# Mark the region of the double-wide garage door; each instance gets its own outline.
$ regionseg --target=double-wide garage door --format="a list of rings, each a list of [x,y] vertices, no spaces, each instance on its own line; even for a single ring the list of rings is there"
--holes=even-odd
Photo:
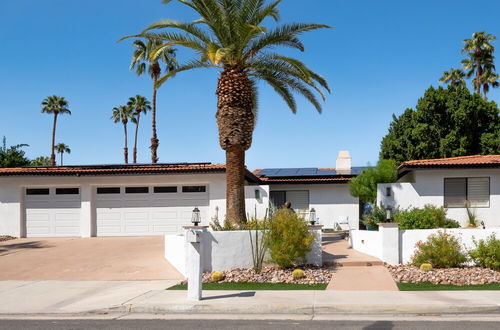
[[[96,187],[95,197],[97,236],[141,236],[166,234],[170,233],[174,234],[182,231],[182,226],[191,225],[191,218],[194,207],[198,207],[203,220],[207,221],[209,200],[207,186],[181,185],[173,185],[169,186],[128,186]]]

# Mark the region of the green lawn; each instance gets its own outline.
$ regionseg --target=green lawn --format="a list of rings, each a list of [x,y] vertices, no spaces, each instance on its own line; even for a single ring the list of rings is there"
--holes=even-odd
[[[328,284],[314,284],[272,283],[256,283],[242,282],[240,283],[203,283],[202,290],[232,290],[236,291],[247,290],[325,290]],[[187,290],[187,285],[177,285],[166,289],[169,290]]]
[[[429,282],[425,282],[421,283],[397,283],[398,287],[400,291],[429,291],[452,290],[500,290],[500,283],[487,284],[479,285],[466,285],[462,286],[452,285],[437,284],[433,284]]]

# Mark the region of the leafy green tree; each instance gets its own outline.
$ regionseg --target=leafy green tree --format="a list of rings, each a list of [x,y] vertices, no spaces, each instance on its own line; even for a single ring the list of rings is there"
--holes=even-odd
[[[28,166],[30,163],[29,159],[25,156],[25,152],[21,148],[29,146],[26,144],[20,144],[8,147],[7,146],[6,139],[4,135],[2,145],[0,148],[0,167],[5,168],[19,167],[24,166]]]
[[[369,167],[362,172],[361,174],[354,178],[349,183],[349,188],[352,196],[357,197],[363,202],[372,203],[373,205],[376,201],[377,193],[377,184],[382,183],[392,183],[396,181],[398,175],[395,161],[393,160],[383,159],[378,161],[377,165],[374,167]]]
[[[128,141],[127,126],[128,122],[134,118],[134,113],[132,107],[122,105],[114,108],[113,109],[112,115],[111,119],[116,123],[122,123],[124,128],[124,137],[125,141],[124,148],[124,158],[125,164],[128,164]]]
[[[436,88],[430,87],[418,102],[415,110],[409,108],[399,117],[394,116],[387,135],[382,139],[380,158],[385,159],[392,159],[399,163],[410,160],[441,158],[481,154],[500,154],[500,126],[499,109],[495,103],[486,101],[479,94],[473,94],[465,87],[449,85],[446,89],[442,87]]]
[[[46,156],[40,156],[32,160],[31,161],[29,165],[32,166],[50,166],[50,158]]]
[[[129,98],[127,105],[133,109],[134,113],[134,118],[133,122],[136,124],[135,133],[134,143],[133,156],[133,163],[137,163],[137,145],[138,131],[140,120],[141,113],[146,114],[151,108],[150,102],[143,96],[139,95],[135,95],[137,96]]]
[[[445,71],[442,76],[439,80],[439,82],[444,83],[449,83],[449,84],[457,86],[457,85],[466,86],[465,75],[465,74],[462,69],[457,69],[451,68],[450,71]]]
[[[41,112],[44,113],[51,114],[54,116],[52,133],[52,140],[50,162],[51,166],[55,166],[56,163],[55,158],[55,141],[57,120],[58,116],[64,114],[72,114],[68,107],[68,101],[64,97],[60,97],[55,95],[45,98],[42,102],[42,107]]]
[[[128,37],[137,37],[163,41],[164,45],[157,48],[153,53],[161,52],[165,47],[177,46],[194,51],[198,57],[159,77],[157,84],[159,86],[177,73],[193,69],[214,67],[221,72],[216,92],[218,99],[216,116],[219,132],[219,143],[226,153],[226,216],[232,222],[246,222],[245,202],[244,198],[245,152],[250,148],[256,122],[257,102],[257,81],[266,82],[281,96],[293,112],[298,111],[294,93],[302,94],[320,113],[322,106],[314,92],[318,92],[324,98],[322,87],[329,91],[326,80],[311,70],[299,60],[276,52],[278,46],[304,51],[304,46],[298,37],[303,33],[314,30],[329,27],[321,24],[290,23],[271,29],[265,19],[279,20],[278,5],[282,0],[267,1],[263,0],[178,0],[179,3],[192,9],[199,18],[191,22],[180,22],[172,20],[162,20],[151,25],[141,34]],[[169,3],[173,0],[164,0],[163,3]]]
[[[159,144],[157,133],[156,111],[157,81],[162,73],[169,73],[177,68],[176,54],[176,50],[163,42],[157,38],[145,38],[145,41],[138,39],[133,42],[134,50],[132,58],[132,62],[130,68],[131,70],[135,69],[136,74],[139,76],[143,74],[147,71],[153,81],[152,110],[152,124],[151,153],[152,163],[157,163],[158,160],[157,151]],[[163,70],[161,65],[164,64],[165,68]],[[160,50],[156,49],[161,46]]]
[[[60,153],[60,165],[63,166],[63,154],[66,153],[70,154],[71,152],[71,150],[68,145],[67,145],[63,143],[60,143],[55,146],[55,150],[59,153]]]
[[[469,58],[462,61],[463,66],[467,70],[466,75],[469,78],[475,75],[473,82],[474,89],[476,93],[480,94],[483,83],[482,75],[485,70],[490,70],[494,69],[494,55],[493,57],[494,47],[491,43],[496,40],[496,37],[483,31],[473,33],[472,38],[464,40],[464,47],[461,51],[469,56]]]

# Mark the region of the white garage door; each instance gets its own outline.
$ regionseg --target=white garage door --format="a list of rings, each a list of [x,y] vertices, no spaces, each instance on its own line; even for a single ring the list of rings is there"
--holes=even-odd
[[[208,195],[208,187],[204,185],[193,186],[174,185],[170,186],[130,186],[96,187],[95,196],[97,227],[97,236],[146,236],[151,235],[174,234],[182,231],[182,226],[191,225],[191,217],[194,207],[199,207],[203,222],[207,221],[209,200]]]
[[[80,236],[80,213],[81,201],[79,188],[73,187],[66,187],[62,188],[25,188],[25,201],[26,233],[27,237],[67,237]]]

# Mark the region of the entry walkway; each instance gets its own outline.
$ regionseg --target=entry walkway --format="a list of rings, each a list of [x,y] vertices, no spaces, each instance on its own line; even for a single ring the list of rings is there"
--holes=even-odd
[[[323,263],[329,265],[335,265],[336,269],[332,278],[326,290],[353,291],[398,291],[397,286],[388,270],[383,266],[383,262],[377,258],[359,252],[349,247],[348,241],[344,239],[338,234],[325,234],[323,237]]]

